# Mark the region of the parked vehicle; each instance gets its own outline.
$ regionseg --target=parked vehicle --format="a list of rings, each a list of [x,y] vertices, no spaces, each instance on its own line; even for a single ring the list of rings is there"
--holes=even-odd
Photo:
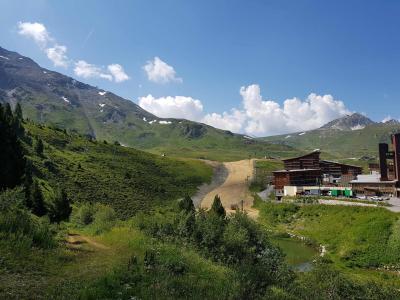
[[[362,195],[359,195],[356,197],[357,199],[366,200],[366,196]]]

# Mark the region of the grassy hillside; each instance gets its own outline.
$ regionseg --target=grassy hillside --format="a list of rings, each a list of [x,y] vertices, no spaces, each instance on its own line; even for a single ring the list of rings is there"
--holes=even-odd
[[[42,181],[44,190],[50,186],[62,185],[73,202],[97,202],[111,205],[120,216],[128,217],[144,209],[148,209],[156,205],[166,204],[170,201],[188,194],[193,194],[199,185],[210,180],[213,169],[199,161],[187,159],[174,159],[151,154],[137,150],[112,144],[105,144],[99,141],[92,141],[76,134],[43,126],[38,126],[32,123],[25,124],[27,135],[33,137],[24,145],[28,152],[28,157],[33,163],[35,173]],[[43,156],[37,155],[33,150],[36,139],[43,139],[45,147]]]
[[[342,271],[362,280],[369,280],[374,278],[383,282],[385,278],[400,285],[399,278],[391,272],[384,272],[382,268],[388,265],[392,271],[399,269],[400,254],[399,225],[399,215],[382,208],[348,207],[340,206],[306,205],[266,203],[258,202],[257,206],[260,210],[260,222],[270,230],[280,234],[289,233],[305,237],[311,243],[315,245],[325,245],[327,253],[326,257],[332,260]]]
[[[378,143],[383,142],[390,142],[390,136],[394,133],[400,132],[400,126],[397,124],[388,124],[376,123],[378,124],[368,125],[364,129],[351,131],[345,130],[344,131],[331,129],[326,130],[322,129],[304,132],[305,134],[296,133],[262,138],[262,140],[278,144],[290,146],[307,151],[311,151],[315,149],[319,149],[333,158],[354,158],[358,159],[365,156],[376,157],[378,152]]]

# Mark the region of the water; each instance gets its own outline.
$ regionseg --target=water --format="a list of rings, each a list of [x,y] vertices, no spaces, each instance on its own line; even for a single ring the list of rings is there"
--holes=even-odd
[[[286,255],[286,261],[294,270],[302,272],[306,272],[312,270],[312,262],[314,258],[318,255],[318,251],[312,247],[296,239],[292,238],[283,238],[273,237],[272,240],[273,244],[279,246]]]

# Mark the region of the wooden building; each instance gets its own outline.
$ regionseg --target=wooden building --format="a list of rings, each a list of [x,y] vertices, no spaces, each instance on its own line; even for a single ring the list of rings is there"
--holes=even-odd
[[[342,182],[347,184],[357,176],[362,173],[362,167],[324,160],[320,160],[320,151],[313,151],[311,153],[297,157],[283,160],[284,166],[284,170],[277,171],[273,172],[274,178],[273,182],[276,189],[280,190],[285,186],[312,186],[321,185],[321,183],[335,185]],[[323,181],[322,178],[327,179]]]

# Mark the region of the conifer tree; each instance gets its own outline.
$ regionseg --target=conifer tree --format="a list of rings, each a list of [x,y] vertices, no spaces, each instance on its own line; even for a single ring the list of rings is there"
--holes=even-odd
[[[6,104],[4,108],[0,103],[0,165],[1,163],[0,172],[0,190],[7,188],[12,188],[21,183],[22,177],[24,173],[25,161],[22,147],[18,137],[18,131],[17,129],[22,127],[19,121],[14,118],[10,105]]]
[[[39,138],[36,143],[35,146],[35,151],[38,155],[42,156],[43,154],[44,148],[43,141]]]
[[[187,194],[179,203],[179,209],[188,213],[190,212],[194,212],[195,210],[194,203],[193,205],[193,201]]]
[[[44,197],[38,182],[37,180],[34,180],[30,191],[30,197],[31,209],[32,213],[38,216],[44,216],[47,212],[44,201]]]
[[[225,218],[226,214],[226,212],[221,202],[219,195],[216,195],[215,197],[211,208],[210,211],[220,217]]]
[[[17,120],[21,122],[22,120],[23,122],[23,115],[22,108],[20,104],[21,103],[17,103],[14,111],[14,115]]]
[[[68,219],[71,213],[72,209],[70,205],[70,201],[68,198],[67,194],[64,189],[58,189],[51,211],[50,218],[52,222],[55,222],[60,223],[60,222]]]

